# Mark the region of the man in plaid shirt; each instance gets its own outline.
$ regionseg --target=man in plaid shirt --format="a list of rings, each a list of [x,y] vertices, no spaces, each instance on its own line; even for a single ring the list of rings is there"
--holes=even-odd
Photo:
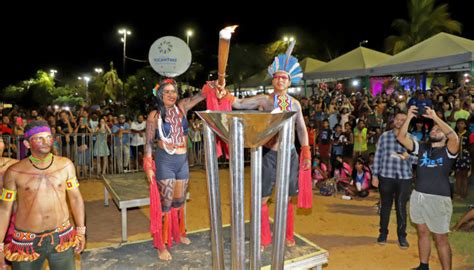
[[[406,237],[407,216],[406,205],[411,192],[412,172],[412,164],[414,157],[408,155],[407,150],[397,141],[396,137],[407,117],[404,113],[398,113],[394,119],[394,128],[382,134],[377,144],[373,169],[373,178],[372,183],[375,187],[379,187],[381,207],[380,216],[380,233],[376,243],[383,245],[387,243],[388,227],[392,205],[394,200],[396,205],[397,223],[397,233],[400,248],[405,249],[409,247]]]

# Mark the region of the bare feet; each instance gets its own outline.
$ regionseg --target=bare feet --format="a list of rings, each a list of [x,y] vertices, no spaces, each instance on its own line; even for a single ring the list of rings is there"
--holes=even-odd
[[[185,237],[181,237],[180,240],[180,242],[186,245],[189,245],[191,242],[189,238]]]
[[[288,240],[288,238],[285,242],[287,247],[291,247],[295,246],[296,242],[295,244],[295,240]]]
[[[159,259],[165,261],[171,261],[172,259],[172,257],[168,250],[166,248],[161,251],[159,249],[157,250]]]

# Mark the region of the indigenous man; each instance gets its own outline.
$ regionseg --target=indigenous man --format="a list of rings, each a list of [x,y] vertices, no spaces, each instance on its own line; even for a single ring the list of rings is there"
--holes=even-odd
[[[296,130],[301,147],[301,153],[303,160],[301,165],[303,170],[310,170],[311,166],[311,156],[306,126],[304,120],[300,103],[294,98],[288,95],[288,89],[292,83],[295,84],[301,80],[303,74],[297,59],[291,55],[294,44],[292,42],[286,54],[282,54],[275,58],[273,63],[268,69],[269,75],[273,78],[272,83],[275,91],[269,95],[259,95],[251,98],[241,99],[235,97],[230,99],[229,96],[224,96],[223,101],[230,101],[234,109],[254,109],[261,108],[265,111],[270,112],[275,110],[296,112]],[[272,191],[276,178],[277,152],[280,147],[276,136],[263,146],[262,170],[262,215],[261,230],[262,250],[271,243],[271,236],[269,218],[269,211],[267,203]],[[291,162],[289,188],[289,196],[294,196],[298,194],[298,181],[299,165],[298,155],[294,146],[291,147]],[[294,220],[293,207],[291,200],[288,206],[286,233],[286,246],[295,246],[293,221]]]
[[[45,259],[48,259],[50,269],[75,269],[73,251],[80,253],[85,247],[84,205],[76,177],[74,164],[67,158],[52,155],[53,136],[47,122],[34,120],[25,127],[25,146],[31,150],[31,155],[10,167],[5,173],[0,208],[0,263],[3,263],[3,253],[6,259],[12,262],[13,269],[41,269]],[[4,246],[3,242],[8,226],[15,200],[17,205],[14,236],[11,243]],[[71,208],[77,226],[75,230],[69,220],[70,216],[66,199],[66,194],[68,195]]]

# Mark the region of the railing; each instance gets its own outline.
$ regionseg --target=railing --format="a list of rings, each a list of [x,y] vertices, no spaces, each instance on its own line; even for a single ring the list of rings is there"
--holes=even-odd
[[[97,133],[89,134],[80,133],[69,135],[55,135],[54,139],[53,154],[66,157],[73,161],[76,167],[78,178],[99,177],[103,174],[116,174],[141,171],[143,170],[142,161],[144,145],[132,145],[132,140],[133,136],[140,136],[140,133],[132,133],[122,137],[111,133],[103,134]],[[22,159],[26,157],[29,151],[23,143],[23,136],[2,135],[5,147],[3,155],[13,158]],[[199,141],[196,136],[194,141],[189,138],[187,153],[190,167],[200,167],[204,168],[205,162],[202,135],[201,133]],[[228,165],[228,161],[223,154],[219,160],[219,165]],[[250,155],[248,151],[245,151],[245,158],[244,162],[250,162]],[[146,135],[142,132],[142,136]]]

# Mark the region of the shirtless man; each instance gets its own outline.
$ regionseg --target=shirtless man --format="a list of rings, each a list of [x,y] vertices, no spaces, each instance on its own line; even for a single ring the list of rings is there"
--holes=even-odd
[[[239,99],[235,97],[224,96],[231,102],[234,109],[255,109],[259,108],[266,112],[270,112],[276,109],[283,111],[296,111],[296,130],[299,141],[302,146],[300,155],[303,155],[303,164],[299,164],[299,157],[294,146],[291,147],[291,161],[289,191],[289,197],[294,196],[298,194],[298,181],[299,165],[305,170],[311,170],[311,156],[307,131],[302,112],[300,103],[294,98],[288,95],[288,89],[292,83],[296,83],[302,78],[302,72],[296,58],[291,56],[291,51],[285,55],[279,55],[268,69],[269,75],[273,77],[272,84],[274,88],[274,92],[269,95],[259,95],[251,98]],[[262,250],[271,243],[271,236],[269,218],[269,211],[267,202],[271,195],[276,178],[277,152],[279,148],[278,135],[264,145],[262,150],[262,217],[261,228]],[[286,235],[286,245],[290,247],[295,245],[293,223],[294,218],[293,207],[291,200],[288,205]]]
[[[3,256],[12,263],[13,269],[41,269],[45,259],[48,259],[50,269],[59,269],[64,270],[75,269],[73,252],[80,253],[85,247],[84,205],[75,173],[74,165],[69,159],[57,156],[51,154],[53,139],[50,128],[46,121],[32,121],[25,129],[25,146],[31,150],[32,155],[9,167],[4,176],[2,199],[0,206],[0,262],[3,266]],[[8,228],[10,217],[15,199],[17,207],[16,211],[15,230],[12,242],[4,246],[3,242],[5,234]],[[77,228],[75,229],[69,221],[70,216],[66,199],[66,193],[68,197]]]

